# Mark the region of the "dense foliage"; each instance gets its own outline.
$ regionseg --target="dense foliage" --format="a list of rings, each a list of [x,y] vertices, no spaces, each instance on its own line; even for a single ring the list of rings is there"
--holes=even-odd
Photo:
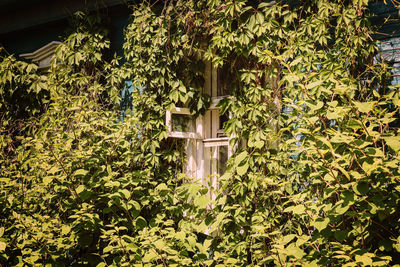
[[[275,2],[258,4],[241,0],[177,1],[152,4],[145,3],[133,7],[132,21],[125,31],[125,64],[117,58],[109,59],[109,42],[99,19],[79,14],[79,27],[57,48],[52,67],[46,72],[38,71],[34,65],[18,61],[12,56],[4,56],[0,63],[1,132],[0,183],[0,263],[6,265],[134,265],[265,266],[269,265],[382,266],[392,265],[400,261],[400,186],[399,163],[400,138],[396,127],[400,104],[399,87],[391,85],[387,62],[379,60],[367,12],[368,0]],[[204,82],[204,62],[209,60],[218,68],[224,68],[230,81],[230,97],[220,102],[220,111],[233,114],[224,127],[232,146],[237,148],[224,175],[219,178],[220,187],[215,200],[209,200],[207,189],[183,174],[185,163],[185,141],[167,137],[165,110],[188,102],[193,114],[200,115],[208,108],[210,97],[201,93]],[[128,79],[138,85],[132,93],[132,111],[126,111],[122,121],[119,107],[121,90]]]

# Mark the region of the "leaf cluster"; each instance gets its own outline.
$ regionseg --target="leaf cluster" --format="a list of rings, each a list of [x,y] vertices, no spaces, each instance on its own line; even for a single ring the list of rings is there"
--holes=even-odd
[[[0,65],[1,128],[0,187],[0,262],[9,265],[139,265],[260,266],[285,265],[328,266],[391,265],[399,261],[400,242],[399,229],[399,162],[400,140],[397,129],[400,103],[398,86],[392,86],[387,62],[378,60],[376,44],[373,40],[366,0],[342,1],[313,1],[253,3],[242,0],[177,1],[138,4],[132,7],[132,21],[125,30],[125,63],[109,58],[109,42],[98,21],[81,14],[77,29],[57,48],[52,66],[47,73],[39,73],[34,65],[18,61],[11,56],[2,58]],[[208,60],[227,75],[229,96],[219,103],[220,112],[231,115],[224,128],[236,153],[229,159],[227,171],[219,179],[219,190],[209,188],[182,174],[187,160],[184,148],[187,141],[168,138],[165,117],[166,109],[186,105],[196,117],[209,108],[210,97],[202,92],[206,81],[205,64]],[[126,81],[132,81],[131,110],[120,111],[120,94]],[[20,117],[35,124],[21,134],[10,131]],[[28,104],[12,100],[15,95],[29,98]]]

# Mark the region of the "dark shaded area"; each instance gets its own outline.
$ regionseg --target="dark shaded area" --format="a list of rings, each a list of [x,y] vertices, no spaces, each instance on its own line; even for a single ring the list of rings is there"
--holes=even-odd
[[[123,30],[128,23],[129,19],[130,10],[127,5],[127,1],[119,0],[88,0],[84,1],[80,0],[56,1],[46,0],[20,0],[18,1],[6,0],[0,2],[0,46],[3,46],[8,53],[17,55],[32,52],[52,41],[62,41],[69,24],[69,20],[75,12],[85,10],[91,12],[100,9],[109,19],[109,36],[111,40],[111,50],[122,56]]]
[[[394,37],[400,36],[400,27],[398,11],[393,2],[389,0],[388,1],[378,0],[377,1],[370,3],[368,7],[371,16],[371,25],[379,25],[377,28],[377,33],[372,37],[379,40]]]

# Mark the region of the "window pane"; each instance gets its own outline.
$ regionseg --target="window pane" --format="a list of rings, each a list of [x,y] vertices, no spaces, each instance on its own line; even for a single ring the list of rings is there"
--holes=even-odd
[[[205,171],[205,175],[206,177],[211,175],[212,176],[219,175],[219,176],[223,175],[226,170],[226,166],[228,158],[228,146],[216,146],[214,147],[209,147],[205,148],[205,167],[206,167]]]
[[[226,165],[228,158],[228,147],[226,146],[221,146],[217,148],[219,149],[218,156],[218,173],[219,175],[223,175],[226,170]]]
[[[225,96],[230,94],[230,90],[234,81],[234,77],[232,73],[231,74],[230,65],[228,64],[224,64],[221,69],[218,70],[218,75],[217,96]]]
[[[224,129],[223,126],[223,124],[229,120],[229,117],[227,113],[225,113],[219,116],[219,129]]]
[[[195,122],[193,118],[193,116],[185,114],[172,114],[171,118],[172,124],[172,131],[183,132],[195,132]]]

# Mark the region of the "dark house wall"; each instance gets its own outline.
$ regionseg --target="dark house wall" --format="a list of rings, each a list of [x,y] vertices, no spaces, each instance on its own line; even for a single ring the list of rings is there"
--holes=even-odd
[[[109,28],[112,50],[122,56],[123,29],[128,23],[130,11],[126,2],[121,0],[39,0],[2,0],[0,3],[0,46],[3,46],[8,53],[17,55],[32,52],[52,41],[58,41],[62,40],[66,33],[69,24],[69,20],[76,11],[83,10],[93,11],[99,8],[108,16],[110,21]]]

